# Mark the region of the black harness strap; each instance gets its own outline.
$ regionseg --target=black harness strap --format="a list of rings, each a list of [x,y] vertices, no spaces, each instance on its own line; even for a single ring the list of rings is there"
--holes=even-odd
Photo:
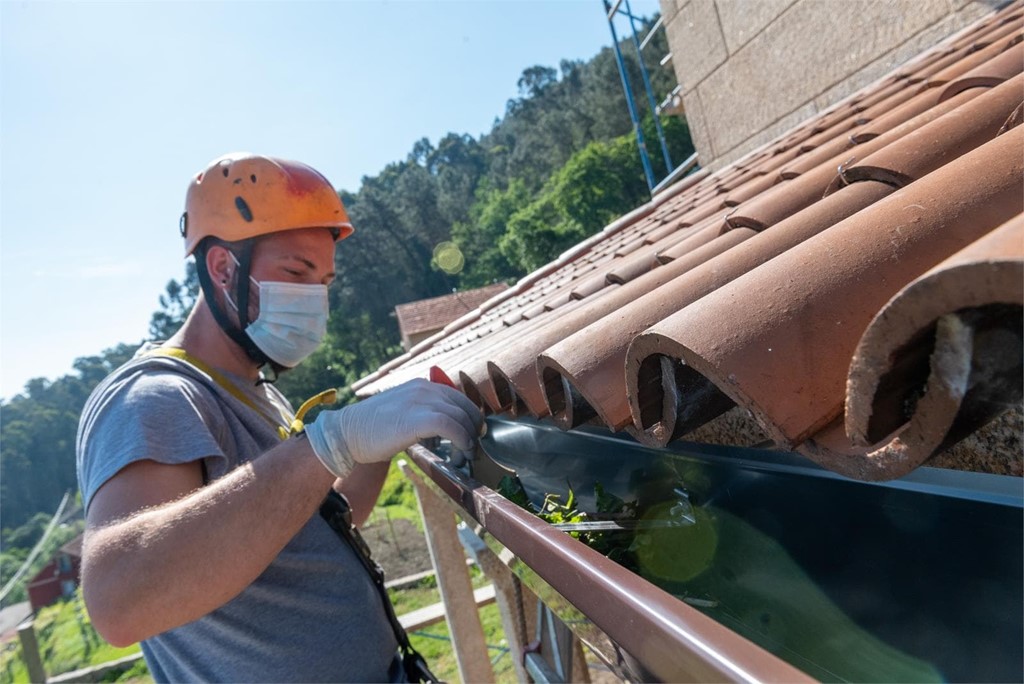
[[[344,497],[332,489],[324,500],[319,509],[321,515],[342,540],[349,544],[374,582],[378,590],[387,616],[393,630],[401,652],[406,675],[410,681],[427,683],[440,682],[430,670],[424,658],[412,647],[407,634],[395,614],[393,606],[387,595],[384,579],[384,572],[380,565],[372,559],[369,548],[351,519],[351,508]]]
[[[252,249],[252,240],[245,240],[242,245],[238,256],[239,264],[236,274],[236,287],[235,300],[237,304],[240,327],[236,327],[230,320],[221,306],[217,303],[216,294],[217,287],[206,267],[205,256],[209,245],[202,245],[196,256],[197,275],[208,306],[215,320],[222,330],[237,344],[242,347],[253,361],[261,366],[267,364],[270,360],[252,341],[244,331],[248,324],[249,279]]]

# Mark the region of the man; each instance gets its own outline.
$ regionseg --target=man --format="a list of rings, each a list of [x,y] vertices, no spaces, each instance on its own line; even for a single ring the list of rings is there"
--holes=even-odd
[[[440,435],[461,449],[470,449],[483,421],[477,409],[459,391],[418,380],[343,409],[322,411],[311,425],[297,424],[283,395],[261,377],[295,366],[317,347],[326,330],[327,287],[334,277],[334,244],[353,232],[340,198],[324,177],[304,164],[248,154],[234,154],[215,160],[191,181],[181,222],[186,256],[195,254],[203,292],[180,331],[162,345],[150,345],[97,386],[83,411],[77,442],[78,473],[88,520],[83,553],[83,592],[94,626],[112,644],[122,646],[139,641],[156,681],[399,681],[403,675],[396,657],[396,640],[376,588],[354,552],[317,512],[331,486],[348,498],[357,524],[366,519],[379,493],[391,456],[419,439]]]

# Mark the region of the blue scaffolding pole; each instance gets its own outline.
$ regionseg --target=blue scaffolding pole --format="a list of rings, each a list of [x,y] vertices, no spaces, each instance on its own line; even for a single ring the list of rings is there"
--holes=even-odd
[[[642,129],[641,122],[633,96],[630,79],[620,47],[614,21],[617,14],[622,14],[629,18],[630,28],[644,87],[650,107],[666,168],[666,177],[670,176],[674,169],[668,149],[647,70],[644,64],[641,51],[659,25],[655,24],[650,33],[641,45],[637,35],[636,17],[632,13],[628,0],[615,0],[614,5],[608,0],[602,0],[608,20],[618,67],[624,90],[627,105],[636,135],[642,164],[649,189],[653,193],[659,184],[655,178]]]

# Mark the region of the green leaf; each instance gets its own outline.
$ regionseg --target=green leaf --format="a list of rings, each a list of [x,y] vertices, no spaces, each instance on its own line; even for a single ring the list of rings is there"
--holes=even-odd
[[[596,506],[597,512],[607,514],[613,514],[622,512],[626,505],[623,499],[613,494],[606,491],[599,482],[595,484],[595,490]]]
[[[518,477],[505,475],[499,483],[498,493],[522,508],[533,512],[533,506],[521,482]]]

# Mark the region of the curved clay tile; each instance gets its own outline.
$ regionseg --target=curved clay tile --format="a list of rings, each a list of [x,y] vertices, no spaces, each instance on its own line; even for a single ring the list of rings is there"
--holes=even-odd
[[[998,65],[988,66],[992,63],[996,63],[1005,58],[1004,52],[1012,45],[1020,39],[1020,29],[1018,28],[981,49],[966,55],[956,62],[929,77],[923,85],[924,88],[934,88],[967,78],[974,78],[987,75],[988,71],[994,68],[997,73],[1005,67]]]
[[[848,116],[838,121],[831,127],[809,138],[800,147],[805,152],[809,152],[827,144],[832,144],[836,138],[848,140],[850,135],[859,127],[872,120],[882,112],[887,112],[913,97],[911,89],[896,83],[891,94],[865,111],[859,112],[850,111]]]
[[[791,180],[831,160],[852,148],[855,143],[851,136],[840,136],[811,150],[806,151],[778,169],[779,180]],[[858,127],[854,134],[862,130]]]
[[[820,200],[829,184],[836,176],[836,167],[830,163],[826,163],[795,179],[779,183],[757,197],[750,200],[727,215],[725,220],[730,227],[735,228],[745,227],[758,231],[764,230]]]
[[[496,320],[488,327],[480,329],[480,335],[466,339],[446,350],[446,354],[440,356],[434,355],[427,364],[422,360],[398,369],[395,373],[410,371],[413,377],[424,377],[430,365],[438,365],[452,377],[459,377],[465,388],[467,380],[480,389],[479,393],[491,412],[498,413],[509,409],[499,403],[493,390],[489,385],[486,367],[486,359],[489,354],[507,344],[514,344],[517,337],[545,324],[550,317],[570,312],[582,302],[571,299],[558,307],[555,314],[548,310],[531,319],[522,318],[523,311],[532,306],[524,301],[514,325],[505,325],[501,319]]]
[[[869,179],[888,183],[897,187],[902,187],[959,157],[995,137],[1006,120],[1024,97],[1024,74],[1020,74],[962,105],[851,165],[845,167],[827,191],[831,192],[843,185]]]
[[[851,134],[848,143],[861,144],[927,111],[938,103],[941,92],[933,88],[915,95],[911,98],[892,110],[873,118],[870,122],[866,123]]]
[[[902,84],[893,82],[880,86],[872,92],[866,93],[853,105],[846,103],[839,103],[820,113],[810,120],[811,124],[801,136],[795,138],[791,144],[816,146],[820,141],[841,133],[843,129],[853,126],[856,118],[861,112],[877,103],[901,92],[904,88]],[[816,137],[821,140],[815,141]]]
[[[922,81],[916,74],[929,67],[939,60],[950,54],[954,53],[959,49],[951,45],[945,45],[934,48],[923,53],[905,63],[895,72],[889,77],[894,81],[900,81],[907,85]]]
[[[511,311],[502,318],[502,321],[505,326],[511,326],[519,322],[523,318],[521,309],[515,309],[517,310]]]
[[[852,444],[839,420],[797,447],[798,451],[823,465],[848,476],[866,480],[884,480],[901,476],[963,439],[1014,406],[1019,407],[1024,391],[1021,382],[1024,319],[1019,296],[1016,304],[993,304],[941,316],[929,327],[927,349],[913,349],[928,356],[909,360],[921,376],[905,406],[895,407],[884,405],[893,399],[889,395],[880,403],[891,421],[902,414],[907,420],[875,446],[857,447]],[[1018,269],[1016,275],[1019,292],[1024,270]],[[885,390],[894,390],[886,376]],[[907,369],[896,369],[898,377],[904,375]]]
[[[1019,215],[957,253],[905,287],[876,315],[861,339],[851,364],[847,384],[845,429],[853,446],[874,447],[890,441],[886,454],[863,454],[870,461],[860,466],[866,471],[876,467],[887,477],[896,477],[920,464],[934,453],[946,438],[970,390],[971,354],[987,347],[974,341],[978,330],[1002,342],[993,352],[999,358],[996,364],[973,361],[976,367],[1007,365],[1002,374],[1012,374],[1009,384],[996,382],[999,374],[986,380],[1011,395],[987,400],[987,406],[967,412],[973,417],[991,418],[991,408],[1001,409],[1011,401],[1020,401],[1020,373],[1011,372],[1020,365],[1021,351],[1020,309],[1024,304],[1024,216]],[[1016,308],[1016,318],[1009,311]]]
[[[596,293],[603,289],[608,284],[606,276],[603,272],[598,272],[587,277],[574,284],[570,294],[571,298],[576,299],[583,299]]]
[[[653,244],[680,231],[690,227],[691,224],[676,223],[675,221],[665,223],[648,233],[645,239],[646,244]],[[688,207],[688,211],[692,208]]]
[[[759,195],[774,185],[778,180],[778,175],[773,173],[767,173],[757,177],[739,187],[727,195],[723,202],[726,207],[734,207],[750,199]]]
[[[772,188],[738,208],[725,218],[731,227],[749,227],[759,231],[818,201],[830,189],[841,187],[842,183],[837,183],[837,172],[878,151],[964,105],[979,96],[988,92],[984,89],[971,89],[929,109],[888,131],[861,144],[850,147],[829,160],[817,163],[813,168],[804,168],[803,163],[799,160],[789,167],[800,170],[800,175]],[[816,158],[807,162],[817,162]]]
[[[583,423],[596,412],[609,427],[619,430],[631,422],[624,369],[627,347],[635,336],[660,320],[696,302],[702,297],[891,193],[892,188],[875,182],[853,186],[798,213],[761,234],[745,229],[735,229],[690,254],[693,266],[682,275],[572,335],[543,353],[537,361],[549,408],[556,423],[567,429]]]
[[[1018,41],[1014,46],[1004,50],[999,50],[995,56],[947,84],[943,89],[940,101],[948,99],[967,89],[977,87],[992,87],[1020,73],[1024,67],[1024,44],[1019,41],[1020,36],[1018,32]],[[986,49],[984,53],[1001,46],[994,45]]]
[[[946,41],[955,49],[970,48],[977,45],[977,50],[991,43],[991,35],[997,35],[1007,26],[1014,26],[1019,25],[1021,20],[1024,16],[1021,11],[1021,2],[1011,2],[990,16],[971,26],[964,28],[960,32],[949,37]]]
[[[715,193],[720,195],[731,192],[750,180],[757,175],[751,168],[741,167],[735,165],[726,168],[718,179],[714,186]]]
[[[690,280],[684,274],[564,339],[543,353],[537,361],[548,409],[555,423],[563,429],[571,429],[588,421],[596,415],[614,430],[620,430],[631,423],[622,375],[623,361],[626,347],[633,336],[651,324],[640,324],[636,315],[653,316],[655,321],[675,310],[678,303],[677,282],[684,286]],[[705,264],[757,233],[743,228],[729,231],[691,252],[690,256],[695,265]],[[723,271],[713,270],[700,282],[710,289],[726,281],[716,282],[713,277],[723,277]]]
[[[539,302],[532,305],[523,311],[523,319],[532,320],[547,312],[548,310],[545,306],[544,302]]]
[[[778,170],[786,166],[803,153],[799,147],[793,147],[773,155],[761,168],[765,174],[774,174],[778,177]]]
[[[458,375],[462,390],[470,400],[480,408],[482,412],[487,414],[494,413],[493,406],[497,406],[498,402],[489,378],[484,378],[483,382],[477,383],[464,372],[460,372]]]
[[[881,101],[876,103],[860,112],[850,120],[852,124],[847,130],[863,125],[900,107],[915,97],[914,89],[905,86],[898,89],[888,97]],[[843,133],[844,129],[837,129],[830,138]]]
[[[752,412],[776,444],[789,449],[819,432],[842,414],[845,397],[846,370],[860,336],[875,314],[902,286],[963,247],[1024,210],[1023,128],[1018,127],[865,209],[737,279],[649,329],[633,341],[627,354],[627,380],[635,425],[647,442],[662,445],[680,434],[676,427],[679,412],[700,413],[702,405],[720,403],[723,396]]]
[[[693,267],[694,263],[688,259],[678,259],[642,275],[621,286],[610,284],[590,297],[579,301],[578,306],[570,310],[567,305],[552,315],[537,319],[538,326],[519,331],[510,329],[506,335],[513,335],[514,339],[494,350],[488,361],[488,372],[500,404],[496,411],[517,410],[518,402],[528,412],[539,417],[547,416],[548,409],[536,370],[537,357],[544,350],[580,329],[632,302],[636,298],[661,286]]]
[[[779,173],[784,178],[792,178],[807,174],[824,165],[833,171],[844,165],[861,158],[908,133],[921,127],[986,91],[978,89],[970,89],[945,102],[936,105],[888,130],[883,131],[880,127],[876,128],[877,121],[858,129],[859,136],[874,129],[878,134],[869,136],[868,140],[854,145],[851,139],[849,147],[840,151],[831,159],[823,161],[820,157],[822,153],[816,150],[796,160]]]
[[[475,393],[470,397],[475,403],[478,399],[484,403],[486,413],[502,413],[503,409],[488,375],[485,360],[476,356],[471,359],[463,361],[455,372],[460,379],[460,383],[464,389],[468,388],[470,392]],[[446,367],[445,371],[450,373]]]
[[[680,219],[680,225],[694,226],[712,216],[723,211],[721,197],[714,195],[697,204],[697,205]]]
[[[628,259],[623,259],[622,263],[607,271],[606,277],[607,283],[623,284],[630,281],[659,266],[660,262],[656,259],[657,249],[651,246],[646,246],[643,250],[635,253]]]
[[[685,239],[674,244],[667,245],[655,251],[655,258],[659,264],[665,264],[693,251],[709,243],[730,230],[730,228],[720,216],[709,219],[698,231],[692,233]]]
[[[698,183],[687,192],[676,195],[670,201],[664,202],[650,215],[650,230],[657,230],[662,226],[679,218],[693,207],[693,198],[699,187]]]
[[[623,255],[605,269],[608,273],[623,268],[631,269],[632,261],[641,260],[649,266],[653,259],[653,255],[658,251],[672,246],[687,239],[701,230],[703,226],[715,219],[709,218],[697,225],[681,227],[671,232],[654,231],[651,235],[657,234],[661,238],[652,243],[647,240],[647,236],[643,236],[643,238],[630,253]],[[616,282],[613,278],[609,282]]]
[[[970,44],[970,48],[975,51],[980,50],[994,43],[1002,41],[1006,38],[1010,37],[1022,28],[1024,28],[1024,16],[1020,12],[1020,7],[1018,7],[1016,15],[992,22],[986,29],[978,33],[976,37]]]
[[[999,134],[1002,134],[1019,125],[1024,121],[1024,100],[1007,119],[1006,121],[1000,129]]]
[[[930,83],[935,76],[953,67],[972,53],[990,44],[984,41],[979,47],[977,41],[968,41],[965,45],[951,48],[939,59],[917,69],[910,79],[908,83],[920,83],[922,88],[928,88]],[[947,81],[940,81],[935,85],[939,85]]]

